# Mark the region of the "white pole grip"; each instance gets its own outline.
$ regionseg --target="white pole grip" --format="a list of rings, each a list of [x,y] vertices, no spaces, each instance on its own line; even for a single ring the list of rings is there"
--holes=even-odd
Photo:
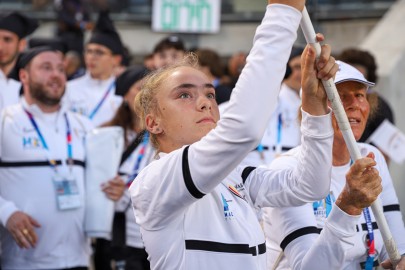
[[[339,127],[342,133],[352,159],[355,160],[361,158],[361,154],[356,142],[343,106],[335,85],[332,78],[326,81],[322,80],[323,85],[327,94],[329,101],[331,102],[333,111]],[[394,239],[393,238],[384,215],[380,200],[377,199],[371,206],[374,215],[382,236],[387,252],[392,263],[395,267],[401,259],[401,255],[399,253]],[[302,20],[300,25],[307,43],[313,45],[315,49],[317,57],[319,57],[321,52],[321,47],[319,43],[316,39],[316,34],[308,13],[306,8],[304,7]]]

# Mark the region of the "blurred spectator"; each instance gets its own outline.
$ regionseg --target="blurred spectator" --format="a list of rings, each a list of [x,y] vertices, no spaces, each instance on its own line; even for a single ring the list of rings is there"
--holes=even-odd
[[[114,73],[115,77],[117,77],[121,75],[127,68],[129,66],[132,59],[130,58],[132,58],[129,50],[128,47],[123,45],[122,54],[121,53],[122,58],[120,64],[115,68]]]
[[[151,53],[145,56],[144,55],[143,64],[148,70],[155,70],[156,68],[154,62],[154,57],[153,53]]]
[[[68,51],[65,55],[64,61],[65,71],[67,76],[67,80],[69,81],[80,77],[84,75],[85,74],[85,70],[83,67],[81,57],[76,51]]]
[[[54,4],[57,15],[57,36],[64,40],[67,44],[68,50],[72,50],[82,54],[83,50],[84,38],[84,34],[85,30],[92,29],[93,25],[90,21],[90,14],[89,7],[84,0],[55,0]]]
[[[301,55],[303,51],[303,47],[296,46],[293,47],[287,64],[287,68],[284,80],[281,86],[277,107],[273,113],[263,137],[260,145],[245,158],[241,163],[247,166],[257,166],[265,164],[270,164],[275,157],[287,151],[301,143],[301,138],[300,127],[298,119],[298,114],[301,103],[301,99],[299,94],[301,87]]]
[[[229,101],[230,96],[232,91],[232,88],[222,82],[224,75],[224,69],[220,57],[214,50],[208,49],[197,49],[195,52],[197,56],[200,69],[208,78],[212,83],[215,89],[216,94],[216,98],[218,105],[223,103]]]
[[[29,18],[21,13],[15,12],[0,15],[0,111],[7,106],[17,103],[19,99],[21,84],[13,79],[8,79],[7,77],[10,73],[15,65],[19,53],[25,49],[26,45],[26,37],[36,30],[38,26],[37,21]]]
[[[129,68],[116,79],[116,95],[122,96],[124,100],[112,120],[103,126],[119,126],[124,129],[125,149],[122,158],[118,174],[115,179],[125,182],[126,186],[130,185],[140,170],[150,163],[153,159],[155,151],[149,142],[149,136],[143,129],[141,122],[134,110],[134,101],[142,86],[142,80],[148,71],[145,67],[134,66]],[[149,262],[147,259],[148,255],[145,250],[141,236],[139,226],[136,222],[131,205],[131,200],[127,189],[124,194],[116,203],[116,213],[114,219],[112,238],[110,252],[106,252],[106,257],[111,255],[111,259],[115,262],[116,270],[150,270]]]
[[[231,78],[230,84],[232,89],[233,87],[234,89],[235,84],[238,79],[241,72],[246,63],[246,59],[247,55],[245,52],[239,52],[232,55],[228,62],[227,68],[228,74]]]
[[[69,81],[64,99],[67,102],[70,109],[86,116],[91,119],[94,126],[98,126],[110,120],[122,102],[122,97],[114,95],[115,89],[115,71],[120,65],[122,60],[123,46],[120,38],[111,20],[107,11],[100,12],[98,20],[89,41],[86,45],[85,52],[85,63],[87,71],[85,75],[79,78]]]
[[[183,41],[177,36],[172,35],[165,38],[158,42],[155,47],[153,53],[153,58],[155,69],[158,69],[171,64],[183,58],[186,50]]]

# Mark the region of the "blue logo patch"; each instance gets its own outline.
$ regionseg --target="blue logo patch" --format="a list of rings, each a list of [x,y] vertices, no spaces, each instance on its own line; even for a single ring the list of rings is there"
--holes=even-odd
[[[42,146],[40,140],[36,137],[31,137],[27,136],[22,138],[22,144],[24,149],[31,149],[42,148]]]
[[[228,202],[231,202],[226,200],[222,193],[221,192],[222,204],[223,202],[224,215],[225,219],[230,219],[234,217],[232,216],[234,216],[232,211],[230,211]]]

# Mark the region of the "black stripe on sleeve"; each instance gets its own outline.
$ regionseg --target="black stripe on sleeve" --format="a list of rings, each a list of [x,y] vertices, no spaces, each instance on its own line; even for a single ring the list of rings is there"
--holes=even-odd
[[[294,231],[285,237],[281,243],[280,246],[282,249],[283,251],[286,247],[286,246],[294,240],[302,236],[309,234],[318,234],[320,233],[318,228],[313,226],[308,226],[310,227],[305,227]]]
[[[12,162],[0,161],[0,167],[4,168],[19,167],[35,167],[50,166],[50,165],[49,161],[20,161]],[[74,158],[73,163],[73,165],[80,166],[84,168],[85,168],[85,162],[80,160],[75,160]],[[62,161],[60,160],[56,160],[56,165],[61,165],[62,163]],[[65,162],[68,164],[68,161]]]
[[[183,176],[186,187],[192,196],[198,199],[202,198],[205,194],[199,191],[195,185],[191,177],[191,175],[189,167],[188,156],[188,152],[189,146],[188,146],[184,148],[182,159],[182,168]]]
[[[383,206],[383,212],[398,211],[400,211],[400,205],[398,204],[391,204],[393,205],[389,205]]]
[[[251,172],[257,168],[255,167],[246,167],[243,171],[241,177],[242,175],[243,183],[244,184]]]
[[[247,244],[234,244],[217,242],[200,240],[185,240],[186,250],[194,250],[205,251],[225,253],[229,253],[248,254],[255,256],[263,254],[266,252],[266,248],[265,243],[259,244],[261,245],[251,247]]]

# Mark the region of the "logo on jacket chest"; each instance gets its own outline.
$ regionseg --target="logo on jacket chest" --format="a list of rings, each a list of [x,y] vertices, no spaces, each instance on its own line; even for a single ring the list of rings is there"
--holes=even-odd
[[[71,104],[70,109],[71,111],[75,112],[84,116],[88,116],[88,108],[87,108],[85,103],[81,102],[79,102]]]
[[[322,228],[324,224],[332,209],[333,205],[335,202],[335,198],[332,192],[324,199],[319,201],[317,201],[313,203],[313,207],[314,215],[317,221],[319,227],[320,225]]]
[[[24,136],[22,139],[22,143],[23,149],[33,149],[42,148],[41,142],[40,141],[38,137],[34,136]]]
[[[232,202],[232,200],[227,200],[221,192],[221,196],[223,207],[223,211],[225,220],[229,220],[234,218],[234,215],[228,203]]]

